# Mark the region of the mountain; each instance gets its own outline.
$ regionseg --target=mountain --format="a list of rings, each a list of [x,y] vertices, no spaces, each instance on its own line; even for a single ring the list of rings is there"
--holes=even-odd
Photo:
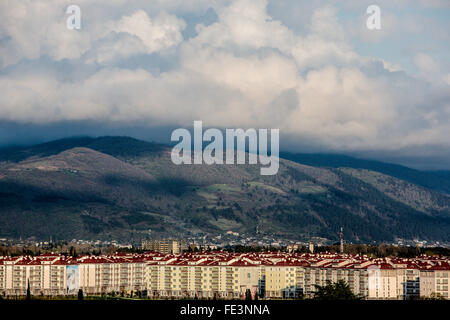
[[[230,230],[254,235],[257,226],[261,234],[300,239],[316,236],[336,240],[341,226],[345,229],[346,238],[353,241],[389,241],[396,238],[450,241],[450,199],[445,186],[439,189],[431,177],[435,175],[445,180],[445,174],[428,173],[388,164],[380,165],[353,160],[341,163],[331,156],[327,159],[325,155],[308,160],[304,155],[284,155],[288,159],[281,159],[279,173],[274,176],[261,176],[258,165],[174,165],[169,158],[171,150],[168,146],[146,142],[127,137],[111,137],[89,138],[82,137],[65,139],[28,147],[13,147],[0,150],[0,237],[32,237],[47,239],[50,235],[59,239],[117,239],[125,241],[138,240],[147,237],[150,228],[153,235],[168,236],[184,236],[204,233],[219,234]]]
[[[16,146],[7,147],[0,149],[0,161],[9,161],[16,162],[35,157],[43,157],[55,155],[66,150],[78,147],[83,147],[88,148],[114,156],[134,156],[145,153],[160,151],[166,147],[158,144],[142,141],[128,137],[101,137],[97,138],[87,137],[75,137],[57,140],[28,147]]]
[[[401,165],[386,163],[379,161],[360,159],[344,155],[330,154],[303,154],[281,153],[282,158],[296,162],[312,166],[333,168],[348,167],[358,169],[366,169],[386,174],[418,185],[427,188],[440,192],[450,194],[450,171],[421,171],[409,168]]]

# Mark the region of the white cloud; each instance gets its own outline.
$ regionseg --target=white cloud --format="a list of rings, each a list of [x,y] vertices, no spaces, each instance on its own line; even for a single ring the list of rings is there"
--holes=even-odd
[[[438,70],[438,66],[433,59],[428,55],[424,53],[420,53],[415,56],[414,61],[419,70],[420,71],[424,73],[436,73]]]
[[[431,82],[435,82],[439,84],[443,83],[448,84],[448,76],[450,75],[445,73],[445,70],[441,70],[438,64],[430,55],[423,53],[418,53],[414,58],[414,63],[418,70],[420,76],[424,77],[426,79]]]
[[[227,48],[231,50],[242,49],[258,49],[264,47],[278,48],[285,51],[295,40],[295,35],[286,27],[278,21],[273,20],[266,12],[266,0],[241,0],[232,2],[230,6],[226,7],[218,12],[220,21],[207,27],[199,25],[197,29],[199,33],[197,37],[190,42],[196,45],[201,46],[205,44],[211,47]]]
[[[138,10],[130,15],[122,17],[119,21],[107,21],[107,29],[112,31],[93,42],[91,48],[84,53],[85,58],[87,63],[112,64],[116,63],[121,60],[137,54],[151,54],[157,52],[162,53],[174,48],[183,41],[182,31],[185,27],[184,21],[164,12],[161,13],[152,20],[144,10]]]
[[[77,32],[71,32],[66,28],[65,21],[66,18],[65,13],[60,6],[56,5],[57,1],[53,1],[47,4],[37,1],[24,0],[18,1],[7,0],[0,2],[0,27],[1,33],[5,39],[1,47],[0,52],[1,59],[0,63],[4,66],[16,63],[23,58],[28,59],[37,59],[43,55],[47,55],[56,60],[60,60],[64,58],[76,58],[89,48],[89,38],[84,34]]]
[[[139,10],[130,16],[122,17],[115,27],[115,32],[126,32],[139,38],[144,44],[147,53],[151,53],[166,49],[167,49],[180,43],[183,39],[181,32],[185,27],[185,23],[181,20],[173,16],[165,14],[161,14],[152,22],[146,12]]]
[[[168,1],[158,12],[150,11],[145,2],[133,1],[129,4],[123,1],[103,2],[102,8],[108,5],[115,8],[103,14],[92,3],[90,14],[81,32],[68,31],[58,19],[64,19],[64,12],[44,5],[41,12],[33,1],[36,15],[31,18],[23,3],[10,2],[0,7],[13,14],[16,24],[8,25],[9,20],[0,22],[0,33],[6,40],[0,51],[0,60],[10,69],[0,74],[0,119],[20,122],[47,123],[70,120],[91,120],[122,123],[146,122],[149,126],[162,125],[190,126],[193,120],[202,120],[206,126],[280,128],[282,134],[299,140],[305,139],[330,148],[344,149],[397,148],[413,145],[440,144],[448,146],[449,94],[432,80],[432,75],[439,71],[439,64],[428,55],[421,53],[416,56],[415,63],[428,81],[413,78],[385,59],[361,57],[352,48],[345,26],[340,26],[335,8],[327,5],[315,8],[304,34],[300,35],[269,15],[266,0],[237,0],[226,6],[215,3],[219,21],[208,26],[197,25],[197,35],[187,40],[181,36],[186,24],[176,13],[178,4],[184,6],[182,11],[195,10],[193,2]],[[82,79],[65,74],[68,70],[44,71],[40,68],[25,70],[12,66],[22,58],[37,60],[45,54],[55,60],[70,59],[74,66],[96,66]],[[172,67],[156,75],[143,67],[128,68],[128,59],[134,55],[165,54],[170,51],[169,59],[176,61]],[[49,18],[46,31],[35,28],[34,20],[41,21]],[[196,1],[204,10],[208,8],[207,2]]]
[[[144,10],[136,10],[127,15],[120,16],[116,19],[116,14],[109,14],[120,9],[126,12],[137,3],[145,1],[133,1],[129,4],[123,0],[90,2],[85,0],[78,1],[81,8],[82,29],[78,31],[68,30],[66,26],[66,21],[69,16],[65,13],[65,9],[70,3],[63,0],[35,1],[31,0],[8,0],[0,2],[0,34],[5,39],[3,44],[0,48],[0,67],[17,63],[22,59],[38,59],[43,56],[48,56],[57,61],[65,59],[80,59],[85,53],[92,59],[100,61],[113,60],[115,54],[123,58],[135,53],[151,53],[167,49],[180,43],[183,39],[181,32],[185,27],[184,21],[160,9],[152,20]],[[113,39],[112,32],[123,33],[136,37],[142,42],[143,46],[129,37],[117,37]],[[110,11],[101,4],[112,6]]]
[[[446,74],[443,79],[444,79],[444,82],[448,84],[450,87],[450,74]]]

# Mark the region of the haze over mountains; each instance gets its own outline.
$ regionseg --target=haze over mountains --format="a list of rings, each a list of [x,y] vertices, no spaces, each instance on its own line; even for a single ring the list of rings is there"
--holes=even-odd
[[[336,241],[341,225],[345,228],[347,239],[353,241],[388,241],[398,238],[450,241],[450,175],[446,172],[424,172],[400,166],[342,156],[315,154],[282,154],[279,173],[275,176],[261,176],[257,165],[175,165],[170,161],[170,147],[124,137],[112,137],[63,139],[29,147],[14,147],[0,150],[0,237],[33,237],[46,240],[50,235],[58,239],[100,239],[137,240],[147,237],[150,228],[153,235],[168,236],[185,236],[204,233],[217,234],[230,230],[255,235],[257,225],[261,234],[274,234],[281,237],[303,239],[316,235]]]

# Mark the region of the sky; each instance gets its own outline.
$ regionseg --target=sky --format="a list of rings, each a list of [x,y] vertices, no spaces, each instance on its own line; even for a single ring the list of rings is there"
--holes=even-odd
[[[204,127],[231,128],[279,128],[281,149],[289,151],[343,153],[395,162],[426,169],[450,169],[450,0],[348,0],[344,1],[298,0],[1,0],[0,8],[0,145],[35,143],[75,135],[128,135],[149,141],[169,142],[171,130],[179,127],[192,128],[193,120],[202,120]],[[381,12],[381,30],[369,30],[366,25],[368,5],[379,5]],[[81,29],[68,30],[66,7],[77,4],[81,10]]]

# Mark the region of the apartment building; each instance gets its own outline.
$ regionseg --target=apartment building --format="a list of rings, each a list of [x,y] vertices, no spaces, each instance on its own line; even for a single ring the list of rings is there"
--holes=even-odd
[[[261,253],[231,253],[218,251],[193,253],[167,254],[152,252],[141,254],[126,254],[122,253],[105,256],[84,256],[75,258],[52,254],[47,254],[36,257],[0,257],[0,294],[7,296],[25,295],[29,284],[32,295],[75,295],[81,288],[85,294],[94,295],[139,292],[151,298],[244,298],[247,292],[268,299],[296,298],[300,295],[313,297],[317,285],[324,285],[342,280],[346,282],[354,293],[366,299],[410,299],[422,296],[434,296],[439,295],[448,299],[449,295],[449,286],[450,262],[449,258],[419,257],[412,259],[371,259],[365,256],[327,253],[314,254],[280,253],[269,252]]]
[[[146,289],[145,277],[146,267],[145,260],[139,257],[132,257],[124,258],[120,256],[106,257],[83,257],[78,260],[79,286],[88,294],[97,294],[128,291],[130,290],[141,291]]]
[[[244,294],[248,288],[255,294],[258,289],[258,283],[260,276],[260,270],[246,261],[238,261],[236,258],[226,259],[226,254],[220,253],[215,254],[203,253],[198,254],[185,254],[172,258],[159,260],[154,264],[149,264],[148,281],[149,295],[159,297],[171,297],[226,298],[237,298]]]
[[[56,295],[60,295],[65,293],[66,282],[65,271],[66,265],[70,262],[66,260],[61,260],[60,256],[52,254],[47,254],[39,257],[39,260],[28,257],[12,257],[0,258],[0,291],[7,295],[22,295],[27,290],[28,284],[30,284],[31,294]]]
[[[188,249],[187,242],[179,240],[165,239],[159,240],[148,240],[142,241],[141,249],[146,250],[167,254],[178,254]]]
[[[449,299],[450,294],[449,285],[449,280],[450,270],[447,265],[441,263],[436,265],[425,268],[420,270],[420,292],[421,296],[428,296],[439,295],[445,298],[445,299]]]

